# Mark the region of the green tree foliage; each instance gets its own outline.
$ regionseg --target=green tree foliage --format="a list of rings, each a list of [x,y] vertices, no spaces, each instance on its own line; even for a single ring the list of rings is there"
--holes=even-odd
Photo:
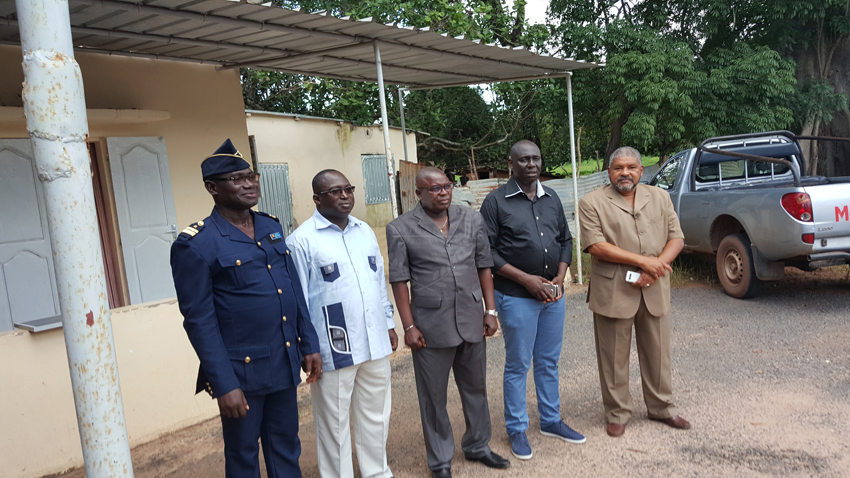
[[[549,13],[558,26],[553,27],[553,47],[569,56],[607,63],[605,69],[576,73],[576,87],[584,92],[576,95],[576,106],[582,113],[579,123],[583,125],[588,114],[601,115],[603,121],[591,120],[587,128],[607,128],[607,136],[596,131],[595,138],[607,138],[606,144],[587,142],[585,148],[593,150],[604,149],[606,158],[624,142],[663,157],[709,136],[784,128],[791,124],[792,114],[783,102],[794,90],[793,63],[781,59],[777,52],[755,42],[746,43],[752,29],[735,26],[727,29],[722,21],[712,21],[714,9],[722,9],[721,1],[697,0],[648,0],[641,2],[621,0],[552,0]],[[722,37],[722,41],[715,41],[715,35]]]
[[[480,89],[464,88],[452,88],[443,90],[409,92],[406,98],[406,123],[408,128],[429,133],[420,138],[419,159],[438,165],[456,168],[465,168],[474,152],[477,164],[503,162],[506,155],[505,143],[518,128],[521,112],[529,107],[527,102],[515,109],[507,109],[488,104],[482,98]],[[525,0],[515,0],[510,9],[500,0],[378,0],[358,1],[336,0],[277,0],[277,4],[286,8],[308,11],[326,11],[338,17],[348,16],[359,19],[370,17],[377,22],[429,28],[433,31],[511,46],[541,47],[549,34],[545,26],[528,27],[525,21]],[[243,69],[241,73],[246,108],[346,119],[363,125],[372,124],[380,120],[377,88],[375,84],[319,78],[249,69]],[[387,85],[388,114],[391,125],[399,125],[398,86]]]
[[[368,17],[383,23],[419,27],[508,46],[517,46],[605,64],[604,68],[577,70],[573,78],[575,122],[582,160],[605,158],[618,146],[628,144],[662,157],[710,137],[793,127],[804,133],[817,133],[821,125],[845,117],[850,129],[850,112],[844,92],[836,89],[836,62],[850,62],[850,0],[550,0],[548,26],[528,26],[525,17],[525,0],[276,0],[283,7],[311,11],[326,10],[337,16]],[[497,84],[484,89],[462,88],[410,92],[405,98],[407,127],[431,134],[420,138],[419,159],[455,169],[467,165],[474,150],[476,165],[502,164],[513,141],[528,138],[540,144],[547,166],[554,167],[570,161],[567,80],[563,79]],[[364,125],[379,119],[376,85],[243,69],[242,76],[246,105],[250,108],[350,119]],[[397,86],[387,86],[390,122],[399,125]]]

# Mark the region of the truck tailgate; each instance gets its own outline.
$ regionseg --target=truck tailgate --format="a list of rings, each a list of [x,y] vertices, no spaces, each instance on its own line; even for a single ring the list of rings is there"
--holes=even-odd
[[[837,184],[828,184],[806,187],[805,191],[809,194],[812,202],[812,211],[815,229],[815,239],[846,237],[850,242],[850,183],[839,183]]]

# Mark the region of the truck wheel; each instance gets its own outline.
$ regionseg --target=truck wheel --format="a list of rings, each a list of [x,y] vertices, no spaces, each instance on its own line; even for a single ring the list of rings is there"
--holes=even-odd
[[[726,293],[733,297],[742,299],[754,297],[761,292],[763,284],[757,277],[755,272],[752,253],[749,240],[746,234],[733,234],[725,237],[719,245],[716,258],[716,267],[719,279]]]

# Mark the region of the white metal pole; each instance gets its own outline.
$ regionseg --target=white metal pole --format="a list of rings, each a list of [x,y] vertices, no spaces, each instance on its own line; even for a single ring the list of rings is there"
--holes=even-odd
[[[394,162],[391,151],[389,136],[389,126],[387,116],[386,100],[383,77],[381,57],[378,42],[373,42],[374,52],[377,71],[377,76],[382,123],[382,127],[385,146],[385,152],[387,160],[387,171],[390,188],[390,196],[393,218],[398,217],[398,207],[396,197],[397,197],[395,181],[395,171]]]
[[[578,176],[579,172],[576,163],[576,152],[573,109],[572,88],[571,80],[572,72],[567,75],[568,99],[568,108],[570,136],[573,187],[574,203],[575,225],[575,231],[573,231],[574,239],[576,245],[578,280],[579,285],[583,283],[581,252],[581,236],[579,218]]]
[[[81,71],[74,57],[70,24],[68,0],[16,0],[23,59],[24,80],[22,98],[39,179],[43,185],[72,386],[86,473],[89,478],[132,477],[133,471],[122,402],[96,213],[88,151],[85,141],[88,135],[86,108]]]
[[[407,133],[405,124],[404,109],[404,103],[403,94],[409,89],[405,88],[399,88],[400,117],[402,132],[403,143],[404,159],[406,161],[408,161],[408,156],[407,143],[406,139]]]

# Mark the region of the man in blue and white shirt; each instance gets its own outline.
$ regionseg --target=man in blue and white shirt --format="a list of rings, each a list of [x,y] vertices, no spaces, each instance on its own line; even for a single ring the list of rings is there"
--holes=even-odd
[[[349,412],[355,423],[354,434],[362,478],[380,477],[390,478],[392,474],[387,464],[386,445],[391,408],[390,364],[389,355],[397,348],[398,340],[393,319],[393,307],[388,298],[382,256],[374,233],[370,226],[350,215],[355,202],[354,188],[343,174],[334,170],[323,170],[315,176],[312,183],[316,212],[287,239],[287,244],[293,255],[312,321],[317,333],[324,372],[323,379],[311,386],[319,470],[322,477],[353,477]]]

